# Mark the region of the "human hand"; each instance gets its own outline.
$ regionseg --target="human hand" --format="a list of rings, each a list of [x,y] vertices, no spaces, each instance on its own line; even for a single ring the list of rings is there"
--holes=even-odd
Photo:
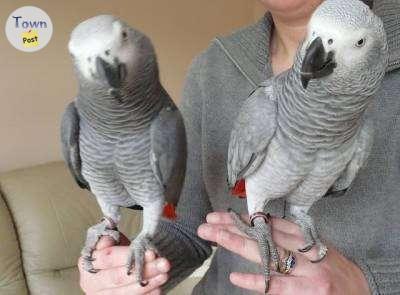
[[[271,275],[269,290],[268,294],[277,294],[281,295],[290,294],[327,294],[331,295],[340,294],[363,295],[370,294],[368,283],[359,267],[342,255],[331,246],[327,257],[319,263],[310,263],[309,260],[315,260],[318,256],[315,247],[306,253],[301,253],[297,251],[304,243],[303,236],[298,225],[283,219],[273,217],[272,222],[272,236],[281,254],[283,248],[293,252],[297,262],[289,275],[275,274]],[[214,242],[221,246],[254,262],[261,263],[257,242],[238,230],[234,224],[229,213],[214,212],[207,215],[207,222],[199,227],[198,233],[201,238]],[[260,274],[238,273],[233,272],[230,276],[231,282],[236,286],[264,294],[265,290],[265,283],[264,276]]]
[[[135,281],[135,275],[127,275],[126,262],[128,255],[130,241],[122,234],[120,234],[121,243],[117,246],[114,245],[115,241],[111,238],[107,236],[103,236],[97,245],[96,250],[92,253],[95,260],[93,263],[94,268],[101,270],[97,273],[93,274],[82,269],[82,256],[78,262],[78,266],[80,274],[80,286],[85,293],[91,295],[143,294],[156,295],[161,294],[161,286],[167,281],[168,277],[167,273],[170,268],[170,264],[168,260],[164,258],[157,257],[153,251],[147,251],[145,255],[144,277],[149,283],[146,287],[141,287],[139,283]]]

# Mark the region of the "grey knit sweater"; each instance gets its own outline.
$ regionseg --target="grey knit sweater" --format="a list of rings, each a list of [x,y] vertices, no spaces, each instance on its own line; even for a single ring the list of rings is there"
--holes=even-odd
[[[243,212],[247,211],[245,200],[234,198],[229,194],[226,179],[226,159],[230,132],[241,103],[258,83],[272,76],[271,66],[269,62],[269,38],[273,25],[270,17],[266,15],[258,23],[238,31],[227,37],[215,39],[207,50],[195,59],[189,71],[184,91],[181,109],[185,120],[188,143],[188,165],[184,187],[178,209],[178,222],[163,221],[159,228],[156,243],[162,255],[168,258],[172,264],[171,276],[166,288],[170,288],[185,278],[211,254],[211,246],[197,236],[196,231],[209,212],[231,208]],[[353,186],[344,194],[326,196],[312,207],[311,213],[323,238],[333,245],[347,257],[359,265],[365,274],[373,294],[400,294],[400,87],[400,4],[400,0],[377,0],[374,9],[383,19],[388,36],[391,55],[387,74],[375,103],[373,113],[376,120],[376,131],[375,144],[367,166],[359,174]],[[249,272],[260,272],[259,266],[219,247],[208,272],[194,290],[192,294],[251,294],[232,285],[229,280],[229,275],[232,271]],[[284,203],[277,199],[270,209],[274,215],[283,216]]]

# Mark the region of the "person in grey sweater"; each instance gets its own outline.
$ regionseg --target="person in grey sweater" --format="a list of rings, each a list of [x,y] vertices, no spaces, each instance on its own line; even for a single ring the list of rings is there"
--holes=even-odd
[[[295,52],[305,33],[305,27],[312,12],[322,0],[260,0],[269,12],[256,24],[240,30],[226,37],[216,38],[207,49],[194,60],[189,71],[184,89],[181,110],[185,121],[188,145],[188,162],[185,182],[178,209],[178,220],[174,222],[165,220],[160,224],[155,241],[160,257],[149,251],[146,256],[145,275],[150,284],[144,288],[135,283],[134,277],[126,275],[124,264],[128,249],[125,242],[115,247],[108,238],[103,238],[94,254],[94,266],[102,270],[94,275],[82,271],[80,280],[83,291],[90,294],[159,294],[172,288],[200,266],[211,254],[211,243],[216,243],[218,247],[206,275],[194,289],[192,294],[246,294],[263,293],[265,286],[259,263],[260,259],[255,242],[236,230],[226,211],[229,207],[241,213],[247,212],[246,201],[231,196],[226,183],[226,162],[230,131],[239,111],[241,103],[259,83],[285,70],[291,66]],[[272,275],[269,294],[400,294],[400,160],[398,148],[400,144],[400,20],[400,0],[375,0],[373,10],[382,18],[388,38],[390,56],[389,65],[381,88],[378,92],[372,111],[376,124],[375,142],[366,167],[360,171],[352,187],[343,193],[328,194],[313,206],[310,213],[318,225],[318,230],[329,246],[329,253],[321,263],[311,264],[305,259],[316,254],[311,251],[304,254],[296,251],[303,244],[297,226],[283,218],[286,204],[280,199],[272,203],[272,228],[274,241],[282,249],[292,250],[296,258],[296,264],[289,275]]]

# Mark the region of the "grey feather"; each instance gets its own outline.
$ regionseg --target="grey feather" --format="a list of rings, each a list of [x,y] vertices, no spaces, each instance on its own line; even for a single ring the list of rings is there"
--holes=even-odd
[[[178,109],[173,104],[169,104],[162,109],[152,123],[150,131],[151,143],[150,162],[154,173],[160,185],[164,191],[166,201],[175,205],[178,202],[183,180],[185,174],[186,156],[186,144],[185,131],[182,118]]]
[[[356,177],[359,170],[364,167],[366,163],[373,145],[373,133],[374,135],[373,120],[367,117],[363,119],[363,124],[360,130],[360,133],[357,139],[355,151],[353,156],[351,160],[347,165],[340,177],[339,177],[331,188],[330,191],[334,192],[348,189],[353,182]],[[366,116],[366,114],[363,115]]]
[[[73,30],[69,44],[69,50],[73,59],[79,84],[79,92],[75,101],[68,107],[62,124],[63,144],[67,162],[79,184],[88,183],[99,204],[106,220],[89,229],[85,246],[82,252],[84,259],[84,269],[94,272],[91,256],[101,235],[110,235],[118,239],[115,229],[121,217],[120,207],[143,208],[143,223],[142,230],[132,242],[127,261],[128,274],[134,265],[137,280],[142,283],[145,250],[151,248],[151,240],[154,236],[163,212],[165,201],[170,202],[176,205],[179,199],[185,173],[186,153],[185,131],[180,113],[160,82],[157,60],[153,45],[147,36],[114,16],[108,15],[100,15],[84,21]]]
[[[298,50],[292,68],[270,79],[244,102],[231,134],[228,153],[228,179],[231,186],[240,178],[244,177],[248,210],[252,222],[269,222],[269,217],[259,213],[268,210],[269,201],[280,198],[285,198],[289,212],[286,216],[299,225],[304,237],[305,245],[298,250],[304,253],[316,245],[318,250],[316,257],[317,262],[326,256],[327,251],[319,237],[313,219],[308,213],[311,206],[325,195],[329,188],[334,191],[347,189],[354,180],[358,172],[366,162],[372,145],[373,122],[366,112],[379,88],[387,66],[388,56],[387,40],[382,21],[364,4],[357,0],[324,0],[314,13],[308,25],[306,38]],[[266,283],[269,279],[268,252],[260,253],[266,272]],[[258,239],[259,245],[269,244],[269,249],[276,249],[273,241],[265,237]]]
[[[79,115],[75,106],[75,102],[71,102],[67,107],[62,118],[61,127],[61,140],[63,157],[67,164],[70,171],[74,178],[77,183],[81,188],[90,190],[89,184],[82,175],[81,168],[81,160],[79,146],[79,135],[80,131],[79,120]]]
[[[258,88],[244,101],[237,119],[232,130],[230,140],[228,154],[228,182],[231,188],[240,179],[249,175],[258,168],[264,159],[266,154],[266,150],[271,139],[275,133],[277,124],[276,117],[277,106],[274,100],[271,82],[267,81]]]

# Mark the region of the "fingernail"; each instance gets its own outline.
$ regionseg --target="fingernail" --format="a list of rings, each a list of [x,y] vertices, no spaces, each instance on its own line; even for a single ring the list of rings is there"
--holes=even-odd
[[[161,260],[157,262],[157,266],[158,270],[163,271],[165,270],[166,266],[166,264],[164,260]]]
[[[234,283],[236,281],[237,277],[237,273],[233,272],[231,274],[230,272],[229,278],[232,283]]]
[[[207,222],[215,223],[219,222],[219,215],[218,215],[214,213],[209,213],[206,218]]]

